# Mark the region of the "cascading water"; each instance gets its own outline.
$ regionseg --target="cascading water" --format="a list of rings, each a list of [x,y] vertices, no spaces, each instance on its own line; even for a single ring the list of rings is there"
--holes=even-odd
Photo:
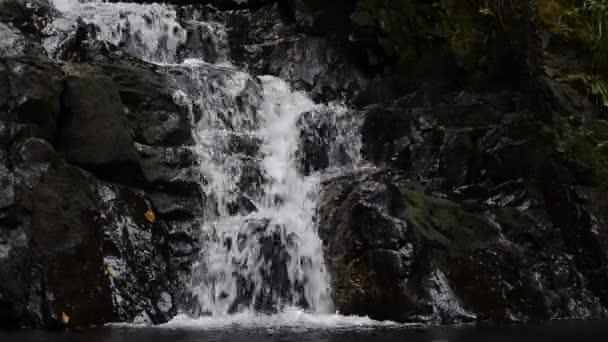
[[[200,157],[207,207],[201,242],[202,248],[200,260],[193,268],[192,293],[198,299],[200,313],[220,315],[246,310],[276,311],[282,306],[300,305],[316,312],[331,310],[328,275],[323,264],[322,247],[314,226],[316,176],[304,177],[299,174],[296,156],[299,138],[298,119],[302,113],[315,109],[314,103],[302,93],[292,92],[285,82],[269,76],[260,78],[260,83],[254,83],[246,73],[234,72],[221,75],[223,87],[211,94],[207,92],[192,100],[197,108],[203,108],[196,130],[197,150]],[[206,80],[200,83],[214,84],[217,80]]]
[[[316,213],[321,174],[302,167],[302,136],[308,136],[320,125],[329,126],[333,136],[323,143],[328,145],[326,169],[358,160],[358,137],[351,132],[356,132],[357,119],[347,119],[345,107],[335,104],[318,106],[303,92],[293,91],[285,81],[271,76],[255,78],[231,65],[226,57],[229,53],[225,51],[215,52],[213,61],[198,59],[179,60],[177,50],[186,41],[186,31],[179,23],[174,10],[167,6],[115,3],[79,3],[69,0],[63,0],[60,7],[64,16],[56,20],[49,29],[52,33],[45,44],[52,55],[61,43],[75,30],[77,21],[95,27],[96,39],[109,42],[140,58],[161,65],[174,79],[179,88],[173,99],[190,110],[196,144],[194,151],[198,157],[205,208],[200,240],[201,253],[193,266],[188,290],[194,306],[190,312],[196,316],[218,316],[246,312],[277,312],[290,307],[298,307],[314,313],[329,313],[332,309],[330,279],[324,264],[322,244],[316,229]],[[226,46],[226,34],[218,23],[198,23],[213,35],[218,46]]]

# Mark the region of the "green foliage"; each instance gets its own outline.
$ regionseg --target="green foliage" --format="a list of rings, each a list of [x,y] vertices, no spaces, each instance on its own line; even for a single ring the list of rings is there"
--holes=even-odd
[[[584,6],[585,12],[588,18],[591,32],[593,60],[595,66],[600,69],[603,73],[608,74],[608,0],[586,0]]]
[[[491,8],[487,7],[482,7],[479,9],[479,13],[486,16],[495,16],[495,15]]]
[[[540,0],[538,8],[538,19],[542,26],[549,32],[566,43],[577,46],[581,52],[588,52],[593,62],[594,68],[603,75],[608,75],[608,0]]]
[[[583,127],[576,128],[570,127],[564,128],[562,140],[559,144],[569,159],[588,168],[593,176],[594,181],[608,189],[608,121],[604,120],[596,120]]]
[[[574,81],[578,81],[582,82],[589,92],[589,94],[594,96],[598,101],[598,105],[603,107],[604,109],[608,109],[608,83],[604,79],[604,78],[597,74],[576,73],[569,75],[564,78],[558,80],[562,81],[566,81],[570,82]]]
[[[592,39],[589,26],[585,24],[585,18],[583,14],[583,9],[573,1],[569,0],[540,0],[538,7],[538,18],[542,26],[555,36],[568,43],[575,43],[585,45],[589,45]]]
[[[420,0],[359,0],[350,18],[353,23],[356,39],[366,43],[370,63],[376,65],[395,63],[406,72],[415,74],[419,73],[427,76],[439,71],[444,76],[449,73],[459,80],[463,77],[483,78],[502,70],[500,60],[513,55],[512,51],[508,51],[511,38],[522,36],[514,31],[521,30],[522,26],[515,23],[522,18],[513,14],[520,9],[514,2],[506,0],[475,0],[468,2],[449,0],[434,1]]]

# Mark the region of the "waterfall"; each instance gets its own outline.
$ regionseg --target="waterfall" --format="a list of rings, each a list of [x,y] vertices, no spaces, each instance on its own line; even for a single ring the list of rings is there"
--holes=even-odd
[[[197,152],[203,178],[202,187],[206,202],[206,217],[202,232],[200,261],[194,265],[191,289],[199,304],[200,314],[224,315],[245,310],[266,311],[277,311],[283,306],[301,306],[315,312],[331,311],[331,300],[328,275],[323,262],[322,246],[317,234],[314,220],[318,180],[317,176],[304,176],[300,174],[296,157],[300,133],[297,121],[303,113],[315,110],[317,106],[303,93],[292,91],[284,81],[266,75],[255,82],[248,74],[224,67],[224,72],[205,79],[201,84],[223,85],[191,99],[197,108],[203,108],[200,119],[196,124]],[[190,74],[200,76],[194,66]]]
[[[341,104],[315,104],[306,93],[293,90],[287,82],[272,76],[255,77],[230,64],[225,31],[221,23],[199,22],[217,43],[214,60],[178,58],[178,49],[188,36],[171,7],[157,4],[103,3],[77,3],[57,0],[63,13],[51,26],[45,45],[51,55],[75,28],[78,21],[95,27],[96,38],[120,46],[130,54],[165,68],[178,86],[173,99],[190,111],[195,145],[204,210],[200,232],[200,255],[192,267],[191,278],[186,286],[194,307],[186,309],[194,316],[219,316],[247,312],[275,313],[295,307],[314,313],[330,313],[333,309],[329,274],[324,264],[322,243],[318,235],[316,217],[320,184],[324,171],[303,167],[304,136],[310,138],[321,125],[332,132],[318,143],[327,145],[327,164],[321,169],[328,170],[359,160],[358,121],[348,117],[348,110]]]

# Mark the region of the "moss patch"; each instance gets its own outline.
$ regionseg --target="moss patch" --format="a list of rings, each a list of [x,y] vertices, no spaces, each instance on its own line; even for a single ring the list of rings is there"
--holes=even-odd
[[[438,246],[457,251],[469,248],[474,248],[484,246],[498,235],[483,216],[465,211],[461,206],[447,199],[432,196],[426,193],[424,188],[420,184],[407,182],[401,185],[400,189],[403,197],[403,207],[401,211],[401,216],[408,224],[408,228],[413,229],[417,239]]]

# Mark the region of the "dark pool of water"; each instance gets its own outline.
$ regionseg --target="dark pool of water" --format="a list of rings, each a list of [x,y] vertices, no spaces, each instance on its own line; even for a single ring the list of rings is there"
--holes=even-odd
[[[565,321],[536,326],[484,327],[422,328],[367,328],[329,329],[317,330],[313,329],[251,328],[243,329],[239,327],[209,330],[197,329],[135,328],[104,328],[79,331],[48,332],[24,330],[13,332],[0,332],[0,342],[31,342],[35,341],[60,342],[200,342],[204,341],[247,342],[275,341],[292,342],[320,341],[333,342],[395,342],[399,341],[418,342],[537,342],[545,341],[558,342],[574,341],[581,342],[608,342],[608,322],[579,322]]]

